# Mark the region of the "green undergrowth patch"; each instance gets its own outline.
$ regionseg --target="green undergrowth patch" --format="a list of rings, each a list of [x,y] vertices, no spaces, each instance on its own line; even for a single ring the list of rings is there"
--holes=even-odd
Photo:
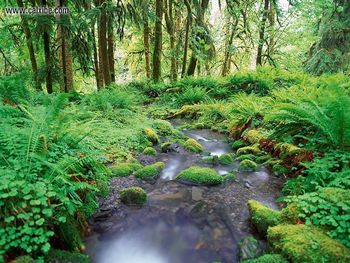
[[[154,181],[159,177],[161,172],[165,165],[163,162],[156,162],[156,163],[149,165],[145,166],[134,173],[134,176],[137,178],[148,181]]]
[[[127,205],[142,205],[146,203],[147,201],[147,195],[144,189],[143,189],[139,187],[129,187],[131,188],[126,188],[120,191],[120,197],[122,202]]]
[[[116,165],[111,167],[112,176],[119,177],[123,177],[131,175],[134,172],[142,168],[143,167],[140,163],[136,162],[129,162],[127,163],[120,163]]]

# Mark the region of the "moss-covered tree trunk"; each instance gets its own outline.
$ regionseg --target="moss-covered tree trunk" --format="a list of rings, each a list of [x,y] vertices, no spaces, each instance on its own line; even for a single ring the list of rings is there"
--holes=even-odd
[[[150,31],[148,21],[148,17],[146,17],[143,26],[143,34],[144,48],[145,66],[146,77],[149,79],[151,77],[150,62],[150,50],[149,37]]]
[[[161,0],[156,0],[156,14],[157,18],[155,24],[155,40],[154,44],[153,61],[153,80],[157,82],[161,79],[161,66],[162,46],[162,27],[163,7],[163,1]]]
[[[267,17],[268,19],[269,5],[270,0],[264,0],[264,7],[262,15],[262,17],[259,30],[259,36],[257,53],[256,62],[256,66],[261,66],[262,64],[263,50],[265,38],[266,25]]]
[[[49,30],[50,32],[50,27],[49,23],[44,25],[43,36],[44,51],[45,59],[45,63],[46,83],[46,87],[47,91],[49,94],[53,92],[53,86],[52,67],[52,62],[50,44],[50,37]],[[46,0],[41,0],[41,2],[42,6],[46,6],[47,4]]]

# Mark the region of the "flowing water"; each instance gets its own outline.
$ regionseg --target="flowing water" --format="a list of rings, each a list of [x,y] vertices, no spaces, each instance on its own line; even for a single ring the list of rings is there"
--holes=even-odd
[[[246,204],[249,199],[258,200],[273,208],[277,208],[274,200],[278,197],[282,182],[280,178],[273,176],[263,167],[255,172],[240,172],[238,162],[228,165],[214,165],[203,162],[204,154],[189,153],[176,145],[174,151],[167,153],[162,153],[155,157],[145,156],[140,156],[140,161],[146,164],[162,160],[166,165],[159,180],[154,184],[142,182],[132,177],[113,179],[111,185],[111,194],[105,199],[101,201],[101,209],[91,218],[90,223],[92,233],[86,241],[87,247],[86,252],[95,263],[175,263],[238,262],[238,243],[242,237],[256,234],[249,221],[249,215]],[[235,181],[225,183],[221,186],[209,187],[181,184],[173,180],[180,171],[194,165],[214,168],[222,175],[232,171],[238,173]],[[186,135],[197,140],[203,147],[207,155],[218,155],[233,152],[226,140],[224,135],[207,130],[185,130]],[[147,205],[141,207],[125,206],[120,202],[118,193],[121,189],[132,186],[141,186],[147,191],[149,199]]]

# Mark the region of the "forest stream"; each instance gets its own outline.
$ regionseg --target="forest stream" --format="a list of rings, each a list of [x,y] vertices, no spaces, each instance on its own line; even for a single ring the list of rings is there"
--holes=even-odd
[[[137,179],[132,176],[115,178],[111,182],[111,192],[108,197],[100,201],[100,209],[90,220],[91,234],[86,240],[86,252],[91,258],[93,262],[100,263],[114,262],[145,263],[216,262],[239,262],[239,243],[242,238],[253,235],[259,238],[249,220],[247,201],[251,199],[257,200],[272,208],[277,208],[275,201],[279,196],[282,183],[282,179],[275,176],[263,167],[254,172],[248,172],[238,171],[239,163],[235,161],[232,165],[209,164],[203,161],[204,157],[209,155],[214,156],[233,152],[224,135],[210,130],[186,130],[182,130],[187,136],[197,140],[203,147],[205,153],[199,154],[186,151],[178,145],[172,145],[172,151],[154,156],[139,155],[139,161],[143,164],[149,164],[159,161],[165,162],[165,166],[159,179],[153,184],[148,183]],[[194,165],[214,168],[221,176],[231,171],[236,172],[237,176],[235,180],[226,182],[222,185],[209,187],[181,183],[173,179],[182,170]],[[120,202],[119,191],[124,187],[140,186],[145,189],[148,195],[148,203],[143,206],[127,206]]]

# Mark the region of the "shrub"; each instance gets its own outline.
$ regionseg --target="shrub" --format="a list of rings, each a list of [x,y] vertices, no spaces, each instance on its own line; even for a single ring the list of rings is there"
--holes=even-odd
[[[237,140],[231,144],[231,146],[233,150],[236,150],[242,147],[247,146],[247,143],[244,141],[240,139],[241,140]]]
[[[120,193],[120,197],[122,202],[128,205],[141,205],[146,203],[147,201],[147,195],[145,191],[142,188],[138,187],[129,187],[131,188],[126,188],[121,191]]]
[[[240,162],[240,168],[243,170],[250,170],[254,171],[256,170],[258,166],[255,162],[248,159],[246,159]]]
[[[224,165],[228,165],[233,163],[233,159],[231,155],[229,154],[221,154],[223,155],[219,156],[218,160],[220,164]]]
[[[153,129],[149,128],[145,128],[144,131],[145,134],[148,140],[154,144],[157,144],[159,142],[159,138],[157,134]]]
[[[348,262],[350,258],[350,251],[345,246],[324,234],[315,227],[300,224],[298,225],[280,225],[268,228],[268,241],[273,250],[283,255],[284,257],[292,262],[298,263],[311,262]]]
[[[248,206],[251,219],[252,222],[257,229],[259,233],[265,236],[269,227],[278,225],[280,222],[280,212],[269,208],[265,206],[259,202],[254,200],[249,200],[248,202]]]
[[[131,175],[131,174],[137,170],[142,168],[142,165],[139,163],[121,163],[112,167],[111,166],[112,175],[116,177],[123,177]]]
[[[143,152],[144,154],[149,155],[156,155],[157,153],[157,152],[154,148],[150,147],[146,147]]]
[[[199,167],[194,166],[184,170],[177,175],[176,179],[183,182],[187,182],[202,185],[216,185],[220,184],[224,181],[224,177],[219,175],[215,170],[209,168],[205,168]]]
[[[203,151],[203,148],[201,144],[199,143],[194,139],[191,138],[187,140],[184,144],[185,149],[187,149],[194,152],[198,153]]]
[[[198,87],[194,87],[196,88],[188,88],[178,95],[175,101],[175,105],[178,107],[184,106],[185,105],[189,105],[196,104],[202,102],[203,102],[208,99],[207,91],[205,89]]]
[[[242,261],[242,263],[287,263],[289,262],[280,255],[278,254],[266,254],[262,256],[254,259],[251,259]]]
[[[28,256],[19,256],[21,257],[17,257],[14,261],[11,262],[14,263],[36,263],[36,262],[32,257]]]
[[[264,79],[260,78],[257,74],[251,73],[239,73],[229,77],[229,78],[226,85],[228,89],[232,92],[239,92],[243,91],[248,94],[253,93],[261,95],[266,95],[268,94],[270,89],[273,84],[268,82]]]
[[[136,171],[134,174],[135,177],[144,180],[155,181],[159,176],[162,169],[164,168],[165,164],[162,162],[158,162],[151,165],[146,166]]]

